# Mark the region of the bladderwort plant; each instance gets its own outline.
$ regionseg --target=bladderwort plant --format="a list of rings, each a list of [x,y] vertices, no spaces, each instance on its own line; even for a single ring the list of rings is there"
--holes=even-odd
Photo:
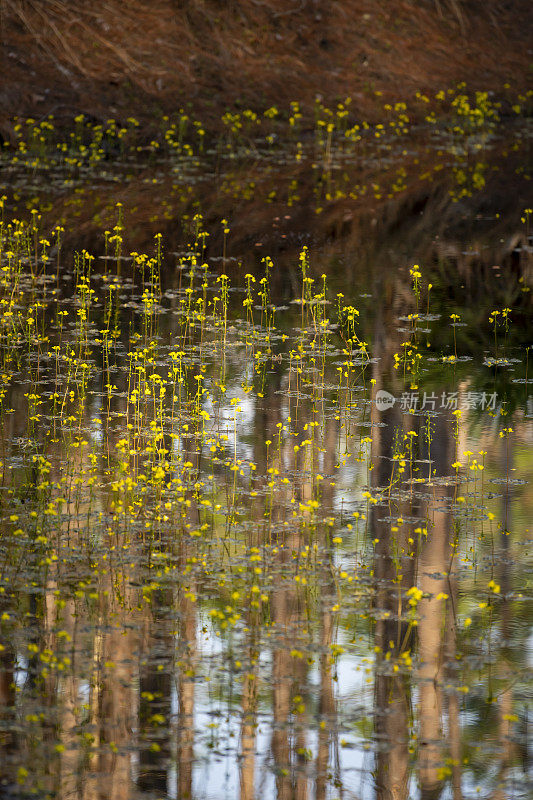
[[[419,349],[418,334],[418,324],[420,316],[419,312],[421,295],[421,272],[418,265],[414,265],[410,270],[410,274],[412,281],[412,289],[415,300],[415,304],[416,312],[408,314],[407,318],[411,325],[408,339],[400,344],[404,354],[398,353],[394,353],[394,368],[399,369],[401,363],[403,366],[403,380],[406,381],[408,375],[410,380],[410,389],[413,391],[418,388],[421,364],[423,356]]]
[[[274,265],[271,258],[267,256],[261,260],[264,270],[264,274],[259,281],[260,285],[260,290],[258,294],[261,301],[261,312],[260,327],[263,332],[266,328],[265,341],[265,346],[269,346],[270,333],[274,320],[274,309],[271,303],[270,284],[271,274]]]
[[[247,338],[247,347],[250,346],[253,353],[253,347],[255,339],[255,329],[253,315],[253,307],[254,303],[253,290],[253,285],[256,281],[255,276],[250,273],[245,274],[246,288],[246,296],[242,303],[243,306],[246,310],[246,319],[249,331],[249,336],[251,333],[251,339]]]
[[[455,313],[454,313],[449,316],[452,321],[453,336],[454,348],[454,360],[457,360],[457,350],[456,329],[456,325],[460,320],[460,315]]]
[[[129,236],[129,213],[122,218],[120,272],[115,242],[108,242],[108,258],[100,263],[84,250],[75,255],[62,245],[59,287],[51,234],[12,219],[0,229],[0,392],[3,532],[0,554],[0,622],[3,642],[18,647],[21,675],[27,663],[35,678],[30,690],[20,681],[16,697],[19,716],[34,714],[37,688],[43,686],[43,725],[58,720],[45,709],[61,708],[64,680],[85,680],[90,696],[79,722],[98,730],[112,719],[97,716],[116,680],[140,702],[139,748],[151,748],[171,706],[150,687],[151,670],[164,687],[176,679],[181,703],[188,689],[201,687],[216,726],[220,697],[240,686],[283,693],[287,678],[291,683],[288,711],[275,722],[301,739],[289,756],[307,758],[303,733],[314,724],[309,709],[314,686],[325,685],[328,698],[343,664],[357,665],[369,690],[416,685],[418,662],[435,602],[443,629],[457,624],[441,585],[461,581],[461,607],[476,603],[483,568],[482,601],[494,600],[494,618],[509,595],[493,566],[488,535],[471,543],[472,533],[483,535],[488,473],[495,471],[490,428],[483,431],[484,444],[463,443],[477,434],[467,415],[441,418],[446,457],[455,441],[455,459],[442,484],[455,484],[442,503],[434,473],[427,472],[420,439],[426,438],[429,459],[438,458],[437,425],[395,407],[402,420],[390,447],[386,425],[369,416],[367,314],[340,293],[329,300],[326,274],[313,278],[314,255],[306,252],[300,284],[274,318],[274,263],[235,279],[207,257],[199,219],[185,224],[192,245],[173,259],[158,236],[147,252],[124,257]],[[472,682],[468,659],[452,657],[454,671],[445,677],[451,699]],[[146,642],[157,641],[140,672],[122,653],[136,652],[140,619]],[[447,642],[461,656],[477,647],[477,617],[468,609],[473,639]],[[425,301],[421,279],[407,338],[411,349]],[[216,691],[204,693],[203,681],[212,676],[211,639],[220,657]],[[225,711],[241,725],[244,701],[239,690]],[[315,727],[319,737],[336,714],[334,707]],[[506,429],[504,445],[511,463],[513,438]],[[39,785],[29,768],[23,791]],[[423,680],[425,689],[441,691],[441,681]],[[222,728],[215,734],[201,741],[225,742]],[[88,743],[86,753],[95,758],[102,746]],[[377,477],[382,464],[390,467],[382,486]],[[447,577],[450,552],[460,553]],[[117,741],[117,759],[131,750]],[[436,505],[441,526],[429,524]],[[462,466],[457,459],[467,446],[471,450]],[[61,725],[54,744],[63,746]]]
[[[506,352],[507,340],[509,329],[509,316],[512,309],[507,307],[500,310],[496,309],[491,311],[489,318],[489,323],[493,324],[495,358],[499,359],[498,348],[498,327],[502,327],[504,332],[503,347],[503,357],[505,360]]]

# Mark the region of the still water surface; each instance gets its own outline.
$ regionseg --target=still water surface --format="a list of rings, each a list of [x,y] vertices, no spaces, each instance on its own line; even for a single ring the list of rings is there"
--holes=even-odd
[[[234,251],[204,251],[205,238],[197,235],[175,254],[138,260],[73,256],[74,244],[61,253],[61,268],[32,251],[34,235],[3,228],[2,409],[0,584],[0,796],[95,799],[266,800],[530,798],[531,758],[533,396],[531,392],[531,238],[521,216],[524,198],[499,194],[458,205],[437,185],[422,217],[413,204],[408,221],[391,205],[387,236],[362,214],[360,230],[341,206],[328,241],[313,248],[315,218],[293,225],[299,197],[285,216],[269,215],[269,227],[242,235]],[[222,193],[215,202],[236,218],[235,202]],[[341,234],[353,222],[349,244]]]

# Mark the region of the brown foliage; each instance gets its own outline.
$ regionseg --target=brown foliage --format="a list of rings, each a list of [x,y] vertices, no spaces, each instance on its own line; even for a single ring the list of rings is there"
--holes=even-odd
[[[189,101],[215,119],[227,105],[242,104],[257,109],[294,100],[312,101],[317,93],[328,99],[351,94],[363,113],[371,116],[377,89],[392,99],[401,99],[416,90],[433,91],[464,79],[475,88],[498,88],[506,81],[518,86],[526,83],[528,30],[531,19],[530,3],[520,0],[507,3],[448,0],[187,0],[69,0],[0,0],[3,84],[0,99],[4,114],[44,114],[53,109],[66,114],[78,111],[100,115],[136,114],[147,119],[152,113],[161,114]]]

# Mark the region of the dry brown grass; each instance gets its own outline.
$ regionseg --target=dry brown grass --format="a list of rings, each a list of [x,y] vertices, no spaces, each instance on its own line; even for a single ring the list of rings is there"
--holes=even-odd
[[[524,86],[530,58],[526,52],[531,19],[530,3],[520,0],[508,3],[449,0],[257,0],[94,0],[0,0],[3,86],[0,97],[3,113],[46,113],[47,105],[98,114],[132,113],[141,116],[169,110],[189,100],[215,118],[224,107],[236,103],[263,108],[272,103],[284,104],[293,98],[311,102],[317,92],[328,98],[351,94],[364,113],[372,114],[376,89],[395,99],[404,97],[416,89],[431,91],[464,79],[476,87],[499,88],[505,81]]]

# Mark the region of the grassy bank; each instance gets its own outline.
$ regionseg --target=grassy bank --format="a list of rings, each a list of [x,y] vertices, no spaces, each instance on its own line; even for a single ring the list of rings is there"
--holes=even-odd
[[[144,124],[187,103],[216,127],[224,110],[286,106],[295,98],[311,109],[317,93],[328,103],[350,95],[359,113],[370,120],[389,98],[392,102],[419,91],[430,95],[464,79],[473,90],[491,87],[497,96],[504,96],[506,83],[519,92],[527,87],[532,61],[527,41],[533,15],[529,3],[518,0],[508,3],[449,0],[351,0],[320,2],[313,0],[236,0],[224,4],[215,0],[155,0],[147,4],[138,0],[96,2],[49,0],[1,0],[1,50],[3,85],[0,89],[1,129],[4,138],[10,138],[10,118],[15,114],[38,117],[53,112],[58,120],[82,113],[97,118],[139,116]]]

